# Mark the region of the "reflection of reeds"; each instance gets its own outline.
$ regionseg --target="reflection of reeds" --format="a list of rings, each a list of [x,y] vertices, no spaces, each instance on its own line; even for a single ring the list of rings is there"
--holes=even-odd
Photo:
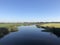
[[[54,28],[49,28],[41,31],[44,32],[50,32],[54,34],[58,37],[60,37],[60,28],[56,28],[52,27]]]
[[[59,37],[60,37],[60,23],[46,23],[48,24],[37,25],[40,26],[42,28],[46,29],[41,31],[45,32],[50,32],[54,34]]]

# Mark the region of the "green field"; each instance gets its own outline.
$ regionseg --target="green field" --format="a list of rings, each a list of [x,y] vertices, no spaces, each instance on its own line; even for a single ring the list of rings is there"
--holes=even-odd
[[[18,31],[17,26],[20,26],[24,24],[14,23],[0,23],[0,29],[3,28],[9,29],[7,30],[10,32],[17,31],[17,29]]]
[[[0,22],[0,27],[4,27],[13,26],[21,26],[23,24],[15,23],[5,23],[1,24]]]
[[[60,23],[48,23],[44,24],[38,25],[44,27],[48,27],[52,28],[52,27],[56,28],[60,28]]]

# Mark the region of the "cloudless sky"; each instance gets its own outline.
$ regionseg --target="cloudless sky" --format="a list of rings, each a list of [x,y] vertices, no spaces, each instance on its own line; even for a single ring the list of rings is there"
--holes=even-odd
[[[45,22],[48,21],[46,22],[55,21],[60,21],[60,0],[0,0],[0,22],[37,22],[37,21],[41,22],[41,21]]]

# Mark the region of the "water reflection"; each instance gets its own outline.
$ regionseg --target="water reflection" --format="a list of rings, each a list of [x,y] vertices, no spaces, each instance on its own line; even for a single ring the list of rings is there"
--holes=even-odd
[[[51,28],[51,29],[47,27],[46,29],[40,31],[45,32],[50,32],[58,37],[60,37],[60,28]],[[37,28],[40,28],[40,26],[36,25]]]
[[[2,38],[6,35],[10,33],[10,32],[7,28],[3,27],[1,27],[0,30],[0,38]],[[16,31],[15,29],[14,33]]]
[[[50,32],[57,36],[58,37],[60,37],[60,29],[58,28],[54,29],[46,30],[42,30],[42,32]]]

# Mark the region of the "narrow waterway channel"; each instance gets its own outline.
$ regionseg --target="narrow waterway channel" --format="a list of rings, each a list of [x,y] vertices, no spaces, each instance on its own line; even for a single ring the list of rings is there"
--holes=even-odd
[[[12,32],[8,34],[1,38],[0,39],[0,45],[60,45],[60,38],[53,34],[54,33],[46,32],[42,31],[46,29],[38,28],[34,25],[31,26],[22,26],[18,27],[18,31],[16,32]]]

